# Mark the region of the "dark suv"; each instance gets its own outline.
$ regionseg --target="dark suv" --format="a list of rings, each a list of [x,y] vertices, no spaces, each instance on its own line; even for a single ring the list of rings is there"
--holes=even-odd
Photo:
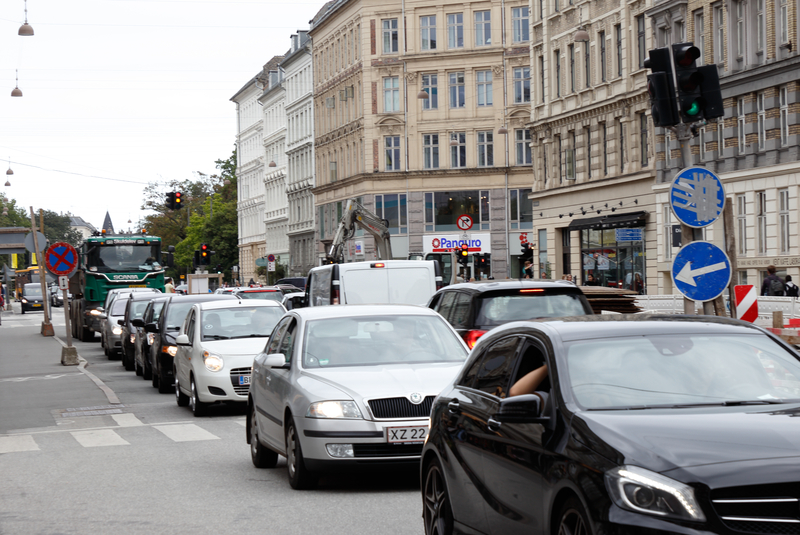
[[[149,357],[152,374],[152,385],[157,388],[160,393],[173,393],[173,361],[177,351],[177,345],[175,339],[191,307],[196,303],[223,299],[227,300],[238,299],[232,294],[192,294],[188,295],[168,294],[169,296],[161,310],[158,320],[144,325],[145,332],[153,334]]]
[[[154,338],[154,334],[145,331],[145,324],[157,322],[161,312],[168,297],[163,294],[149,302],[142,317],[133,320],[132,325],[136,327],[136,337],[134,347],[134,363],[136,374],[142,376],[144,380],[151,380],[152,376],[152,370],[150,362],[150,346]]]
[[[164,294],[153,292],[138,292],[129,294],[127,297],[117,297],[127,301],[124,318],[117,321],[122,327],[121,339],[122,345],[122,363],[127,371],[133,371],[135,368],[135,342],[137,334],[137,328],[132,322],[137,319],[141,319],[149,302],[155,298],[159,297]]]
[[[592,315],[592,309],[582,291],[571,282],[561,281],[550,282],[526,280],[508,280],[504,281],[474,282],[454,284],[441,289],[430,299],[428,306],[441,314],[457,331],[471,349],[483,334],[497,326],[515,321],[530,320],[546,317]]]

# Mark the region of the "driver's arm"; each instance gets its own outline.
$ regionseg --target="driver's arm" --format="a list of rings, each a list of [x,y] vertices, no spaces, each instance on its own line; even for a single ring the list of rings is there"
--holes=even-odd
[[[509,396],[514,396],[533,393],[539,385],[548,375],[547,365],[543,365],[527,374],[514,383],[509,390]]]

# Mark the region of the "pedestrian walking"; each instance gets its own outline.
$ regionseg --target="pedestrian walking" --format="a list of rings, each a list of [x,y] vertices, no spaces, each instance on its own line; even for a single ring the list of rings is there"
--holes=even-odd
[[[769,265],[767,268],[768,275],[764,280],[761,287],[761,296],[786,296],[786,288],[784,283],[776,273],[776,269],[774,265]]]
[[[800,289],[797,285],[793,283],[792,278],[789,274],[785,278],[786,296],[796,297],[800,297]]]
[[[165,293],[175,293],[175,289],[171,278],[168,277],[166,280],[165,287]]]

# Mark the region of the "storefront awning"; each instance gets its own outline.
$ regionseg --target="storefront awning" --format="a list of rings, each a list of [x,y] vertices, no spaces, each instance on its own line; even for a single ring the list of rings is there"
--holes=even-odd
[[[646,210],[637,212],[618,214],[611,214],[604,216],[576,219],[570,222],[568,229],[571,230],[596,229],[607,229],[633,227],[640,227],[645,225],[647,214]]]

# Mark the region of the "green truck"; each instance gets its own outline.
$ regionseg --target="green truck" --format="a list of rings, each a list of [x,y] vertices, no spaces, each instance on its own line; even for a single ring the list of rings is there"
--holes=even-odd
[[[161,238],[147,235],[110,235],[102,234],[88,237],[80,248],[80,265],[70,279],[70,290],[72,297],[70,312],[73,336],[82,341],[91,341],[100,329],[100,314],[109,290],[119,288],[154,288],[163,292],[165,288],[164,264],[171,264],[171,254],[167,262],[162,262]]]

